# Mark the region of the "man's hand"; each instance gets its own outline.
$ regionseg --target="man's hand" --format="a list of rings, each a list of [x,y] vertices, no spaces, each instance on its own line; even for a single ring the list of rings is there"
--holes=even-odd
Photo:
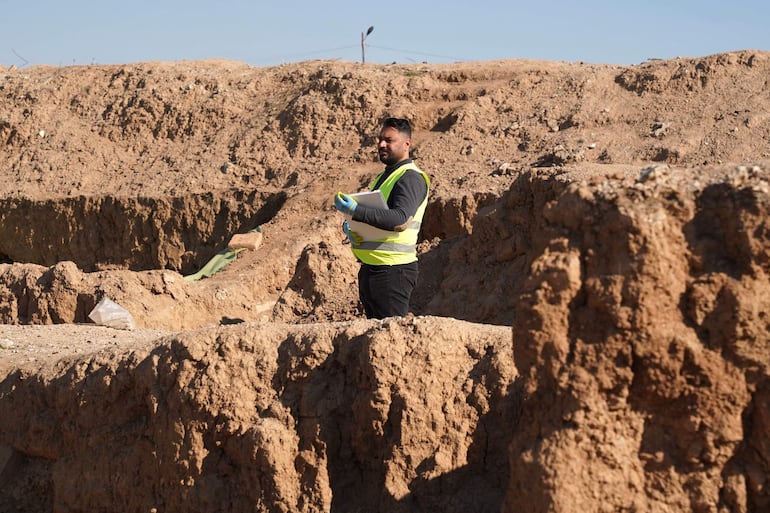
[[[335,208],[340,212],[348,216],[352,216],[357,206],[357,202],[349,195],[339,192],[335,195],[334,202]]]
[[[343,230],[351,244],[355,246],[361,243],[363,239],[355,232],[351,232],[349,224],[347,220],[342,223]]]

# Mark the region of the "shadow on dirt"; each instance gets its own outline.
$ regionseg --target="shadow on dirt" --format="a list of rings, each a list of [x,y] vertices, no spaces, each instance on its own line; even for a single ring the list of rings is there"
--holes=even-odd
[[[211,258],[234,233],[247,231],[267,222],[281,209],[287,198],[286,192],[263,193],[244,191],[230,191],[226,193],[207,193],[173,197],[78,197],[55,200],[35,201],[24,198],[9,198],[0,200],[0,255],[14,262],[50,266],[62,261],[73,261],[85,272],[114,268],[136,271],[156,269],[172,269],[184,273],[197,269]]]

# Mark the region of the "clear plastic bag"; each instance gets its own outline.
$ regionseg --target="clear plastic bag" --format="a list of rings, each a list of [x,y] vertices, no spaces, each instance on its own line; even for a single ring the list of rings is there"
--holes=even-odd
[[[135,327],[135,322],[132,315],[125,309],[107,297],[103,297],[88,316],[94,323],[105,326],[118,329],[133,330]]]

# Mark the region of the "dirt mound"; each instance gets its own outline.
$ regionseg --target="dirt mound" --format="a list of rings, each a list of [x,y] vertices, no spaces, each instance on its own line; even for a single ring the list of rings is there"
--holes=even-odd
[[[34,511],[103,509],[233,511],[764,511],[768,506],[768,324],[768,212],[770,185],[770,53],[748,51],[620,66],[527,61],[387,66],[318,61],[263,69],[225,61],[0,70],[0,161],[9,179],[0,184],[0,319],[3,323],[0,441],[0,504]],[[359,320],[355,267],[332,206],[333,192],[363,189],[380,169],[373,147],[378,121],[386,115],[406,116],[415,122],[415,157],[433,181],[420,243],[421,273],[411,307],[416,316],[384,322]],[[185,280],[220,251],[231,235],[260,226],[264,242],[206,280]],[[105,295],[127,308],[137,320],[138,330],[119,334],[89,324],[87,313]],[[46,344],[35,343],[35,329],[45,330]]]
[[[210,329],[158,341],[156,348],[136,347],[117,355],[113,349],[52,370],[42,382],[15,373],[6,378],[0,417],[15,421],[3,424],[2,439],[14,446],[12,471],[4,481],[0,505],[24,504],[35,510],[64,509],[74,511],[122,509],[128,511],[170,510],[179,511],[413,511],[415,507],[451,511],[486,510],[501,503],[508,463],[506,453],[514,398],[506,392],[515,377],[509,328],[434,318],[413,318],[399,321],[285,325],[278,323]],[[118,409],[92,409],[85,404],[104,404],[105,393],[121,404]],[[31,434],[27,429],[43,411],[51,423]]]

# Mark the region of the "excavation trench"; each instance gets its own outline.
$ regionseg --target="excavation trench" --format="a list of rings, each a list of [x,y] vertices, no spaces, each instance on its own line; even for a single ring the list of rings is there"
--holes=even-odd
[[[210,259],[234,233],[242,233],[269,221],[286,201],[285,192],[271,193],[229,191],[225,193],[190,194],[174,197],[76,197],[38,201],[22,198],[8,198],[0,200],[0,260],[7,263],[33,263],[49,267],[61,261],[72,261],[85,272],[109,269],[124,269],[136,271],[156,269],[171,269],[184,274],[194,271]]]
[[[226,246],[231,236],[271,223],[288,200],[285,192],[266,193],[231,191],[170,197],[79,197],[34,201],[28,198],[0,199],[0,258],[9,264],[0,275],[0,324],[49,324],[90,322],[88,315],[103,296],[113,299],[130,311],[140,326],[168,329],[186,329],[265,318],[270,312],[282,321],[339,320],[357,317],[355,288],[346,280],[355,275],[354,266],[322,243],[309,244],[299,261],[292,265],[274,261],[246,277],[218,283],[217,288],[189,287],[166,269],[184,275],[195,274]],[[469,222],[478,208],[494,199],[484,196],[471,198],[465,197],[439,199],[428,203],[429,214],[423,227],[423,241],[430,241],[421,257],[425,264],[411,302],[416,313],[430,313],[429,303],[442,286],[443,267],[453,243],[443,247],[443,240],[458,240],[470,232]],[[280,298],[280,309],[273,310]],[[340,245],[339,252],[348,250]]]

